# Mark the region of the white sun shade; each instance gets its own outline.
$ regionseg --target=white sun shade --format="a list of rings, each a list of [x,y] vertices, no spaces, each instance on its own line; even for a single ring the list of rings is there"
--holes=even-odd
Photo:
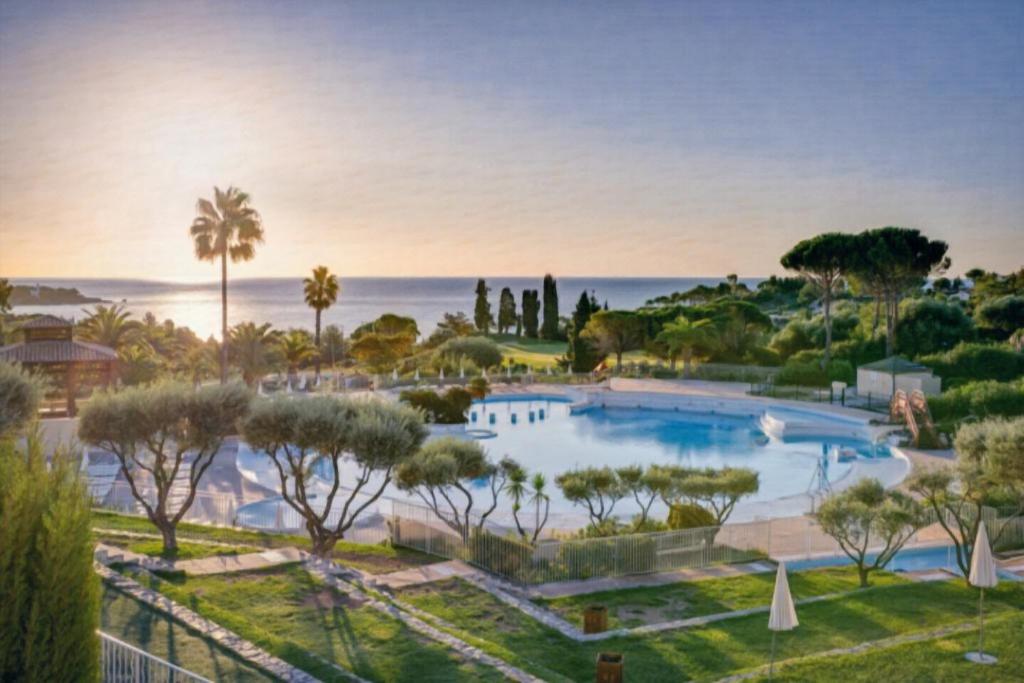
[[[973,550],[969,578],[970,584],[976,587],[993,587],[997,585],[998,581],[995,562],[992,553],[984,522],[980,522]]]
[[[799,624],[790,591],[784,562],[779,562],[773,597],[771,605],[769,621],[769,629],[773,631],[787,631],[796,628]]]

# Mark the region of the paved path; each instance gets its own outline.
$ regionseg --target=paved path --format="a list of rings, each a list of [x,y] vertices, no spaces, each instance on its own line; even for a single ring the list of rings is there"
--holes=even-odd
[[[531,596],[548,599],[608,591],[657,586],[681,582],[687,582],[774,571],[775,565],[765,562],[753,562],[744,564],[718,565],[695,569],[681,569],[670,572],[607,578],[551,583],[526,588],[525,592]]]
[[[174,563],[174,570],[183,571],[190,576],[200,576],[242,571],[254,571],[282,565],[301,562],[309,557],[308,553],[293,547],[288,547],[247,554],[237,555],[213,556],[200,559],[180,561]]]
[[[464,577],[480,571],[457,559],[413,568],[367,578],[367,584],[377,588],[386,588],[392,590],[398,590],[408,587],[447,579],[455,577]]]

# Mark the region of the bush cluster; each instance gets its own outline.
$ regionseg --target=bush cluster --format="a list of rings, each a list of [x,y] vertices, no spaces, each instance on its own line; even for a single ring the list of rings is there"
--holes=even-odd
[[[817,360],[805,360],[801,358],[802,352],[797,354],[787,362],[775,377],[776,384],[783,385],[818,387],[828,387],[833,380],[852,384],[855,380],[855,373],[852,365],[848,360],[837,359],[833,360],[823,369]]]
[[[1024,376],[1024,353],[1018,352],[1007,346],[973,343],[963,343],[946,352],[918,357],[919,362],[933,369],[943,380],[944,387],[951,388],[971,381],[990,380],[1005,382]]]
[[[442,394],[430,389],[414,389],[402,391],[400,395],[400,400],[424,413],[427,422],[437,424],[461,424],[467,422],[467,412],[472,402],[473,398],[470,392],[460,387],[452,387]]]
[[[973,382],[945,391],[942,395],[930,398],[928,402],[933,418],[936,422],[959,421],[970,416],[979,418],[996,417],[1014,417],[1024,415],[1024,378],[1011,382],[1004,383],[991,380]]]

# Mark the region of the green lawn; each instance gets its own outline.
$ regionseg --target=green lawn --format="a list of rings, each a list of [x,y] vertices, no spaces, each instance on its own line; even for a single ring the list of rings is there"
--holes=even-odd
[[[601,651],[624,652],[628,679],[647,682],[714,679],[766,663],[771,639],[764,613],[728,620],[698,628],[670,631],[655,635],[618,637],[589,644],[575,643],[472,586],[457,580],[399,591],[397,597],[451,622],[464,638],[548,680],[593,681],[596,656]],[[922,583],[909,582],[857,591],[845,597],[797,607],[801,627],[781,640],[779,658],[809,655],[820,651],[971,620],[976,615],[978,591],[967,589],[962,582]],[[1024,585],[1003,585],[986,593],[986,603],[993,615],[1024,609]],[[896,677],[882,680],[931,680],[926,671],[910,665]]]
[[[251,683],[276,680],[166,616],[109,587],[105,587],[103,592],[101,614],[101,630],[108,634],[183,668],[213,680],[227,680]]]
[[[679,583],[656,587],[631,589],[537,601],[541,605],[558,613],[568,621],[582,627],[584,609],[591,605],[602,605],[608,607],[610,628],[628,627],[770,605],[775,578],[775,573],[767,572],[718,579]],[[789,577],[791,590],[796,600],[815,596],[850,591],[858,588],[858,578],[855,568],[838,567],[791,573]],[[872,579],[872,586],[891,585],[906,581],[897,575],[889,573],[875,573]]]
[[[275,655],[325,681],[345,680],[341,675],[316,657],[336,663],[372,681],[495,681],[503,679],[496,670],[463,662],[442,645],[418,635],[399,621],[317,582],[304,570],[294,566],[258,572],[167,580],[156,579],[140,573],[134,574],[137,580],[159,590],[178,602],[248,639]]]
[[[777,670],[773,680],[782,682],[803,683],[831,683],[839,680],[848,682],[909,681],[933,681],[990,683],[1020,681],[1024,670],[1024,613],[1004,615],[986,623],[985,650],[991,653],[997,653],[999,662],[991,666],[982,666],[966,661],[963,654],[977,649],[977,631],[916,643],[904,644],[876,652],[853,655],[834,656],[804,660]],[[756,680],[767,681],[765,676]]]
[[[518,363],[537,368],[557,365],[557,359],[565,355],[567,348],[567,342],[535,339],[510,335],[491,335],[492,339],[497,343],[504,357]]]
[[[210,545],[185,541],[179,541],[177,551],[170,554],[164,553],[162,541],[158,540],[142,540],[107,534],[96,534],[97,541],[137,553],[172,560],[188,560],[223,555],[234,555],[255,552],[259,552],[258,548],[243,546]]]
[[[252,548],[241,548],[241,546],[256,546],[260,548],[293,547],[308,549],[311,544],[307,536],[279,534],[185,523],[178,524],[178,546],[190,548],[187,552],[197,553],[186,557],[179,553],[178,559],[198,557],[235,552],[254,552]],[[335,547],[333,558],[342,564],[371,573],[385,573],[442,561],[437,557],[411,549],[380,545],[369,545],[340,542]],[[147,518],[96,510],[92,510],[93,529],[105,529],[147,534],[154,534],[156,530]],[[149,550],[135,550],[147,554],[160,555],[161,546],[158,540],[154,545],[149,539],[136,541]],[[226,549],[187,543],[190,539],[217,542],[237,546]],[[99,533],[98,540],[116,539],[116,536]],[[122,537],[121,545],[131,540]]]

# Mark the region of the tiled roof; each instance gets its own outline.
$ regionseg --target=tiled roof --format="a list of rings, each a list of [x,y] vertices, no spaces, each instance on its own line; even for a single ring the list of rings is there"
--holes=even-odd
[[[6,346],[0,347],[0,361],[27,363],[92,362],[117,361],[117,353],[109,347],[85,342],[61,340],[47,340],[28,343],[18,343]]]
[[[70,327],[72,323],[69,321],[55,316],[46,314],[35,318],[21,325],[21,329],[65,328]]]

